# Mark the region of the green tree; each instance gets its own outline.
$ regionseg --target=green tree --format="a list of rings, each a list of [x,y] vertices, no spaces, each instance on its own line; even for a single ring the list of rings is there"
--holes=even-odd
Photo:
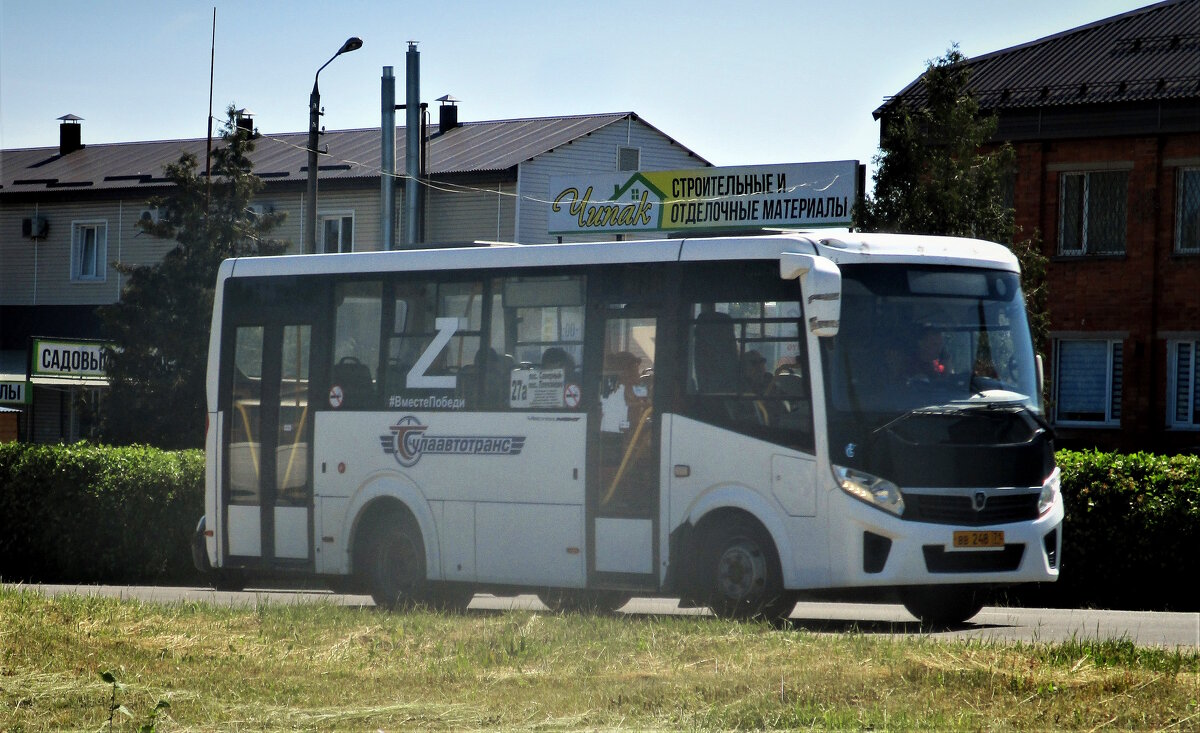
[[[101,405],[100,433],[103,440],[112,444],[147,443],[164,448],[202,447],[206,414],[205,386],[210,324],[217,271],[222,260],[231,257],[282,253],[288,244],[268,237],[284,218],[284,213],[255,214],[249,204],[264,184],[253,172],[249,155],[254,149],[255,133],[238,127],[232,105],[221,134],[222,144],[212,151],[211,176],[206,177],[192,153],[165,167],[165,176],[173,185],[169,191],[148,201],[161,212],[157,222],[144,220],[139,224],[146,233],[178,242],[157,265],[115,265],[128,280],[117,303],[99,309],[105,339],[111,343],[106,359],[110,386]]]
[[[1022,278],[1035,344],[1044,344],[1048,331],[1046,292],[1046,261],[1037,232],[1026,238],[1014,223],[1014,212],[1006,194],[1015,172],[1015,152],[1010,144],[993,142],[997,127],[996,116],[983,114],[969,88],[971,69],[955,44],[943,56],[928,63],[916,89],[890,106],[881,117],[881,146],[875,158],[874,191],[856,210],[855,220],[863,230],[975,237],[1008,245],[1021,263]]]

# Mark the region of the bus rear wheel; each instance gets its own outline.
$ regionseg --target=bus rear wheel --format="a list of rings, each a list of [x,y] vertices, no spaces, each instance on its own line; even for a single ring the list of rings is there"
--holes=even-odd
[[[380,524],[374,528],[364,547],[363,556],[363,574],[376,605],[389,609],[408,608],[423,600],[427,589],[425,556],[423,542],[419,532],[407,521],[394,521]]]
[[[780,566],[770,537],[757,522],[743,517],[735,517],[715,525],[702,535],[702,571],[706,588],[706,601],[713,613],[720,617],[742,619],[759,617],[774,620],[784,617],[793,609],[794,603],[783,590]]]
[[[983,595],[979,590],[970,586],[915,586],[901,589],[901,600],[906,609],[921,622],[922,627],[937,628],[947,628],[960,626],[981,611],[984,604]]]

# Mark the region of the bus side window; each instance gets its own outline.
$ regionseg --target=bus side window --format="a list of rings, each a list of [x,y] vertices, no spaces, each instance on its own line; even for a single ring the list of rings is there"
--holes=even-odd
[[[388,284],[385,354],[383,400],[390,409],[413,409],[412,404],[428,410],[473,410],[479,407],[478,371],[476,362],[480,346],[483,305],[483,283],[475,280],[441,282],[434,279],[398,279]]]
[[[812,447],[814,439],[810,390],[805,343],[799,324],[801,315],[799,301],[702,302],[693,304],[689,334],[688,395],[685,410],[697,419],[737,431],[804,448]]]
[[[335,326],[329,404],[336,409],[370,409],[378,407],[375,373],[379,363],[382,314],[381,282],[340,282],[335,289]]]
[[[491,314],[490,345],[488,352],[488,375],[483,383],[489,407],[511,410],[582,410],[581,371],[584,331],[584,278],[574,275],[514,277],[497,280]]]

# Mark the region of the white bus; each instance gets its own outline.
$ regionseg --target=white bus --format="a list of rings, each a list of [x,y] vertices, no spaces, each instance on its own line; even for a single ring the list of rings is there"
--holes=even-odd
[[[223,263],[217,283],[209,354],[206,507],[194,550],[217,584],[235,585],[250,577],[296,574],[370,592],[380,605],[465,604],[475,591],[538,593],[552,608],[582,603],[618,606],[631,596],[669,596],[731,616],[788,614],[800,594],[895,596],[927,623],[957,623],[977,614],[987,589],[1058,578],[1063,511],[1050,431],[1042,418],[1039,373],[1013,255],[1001,245],[965,239],[825,232],[743,237],[524,246],[515,245],[236,259]]]

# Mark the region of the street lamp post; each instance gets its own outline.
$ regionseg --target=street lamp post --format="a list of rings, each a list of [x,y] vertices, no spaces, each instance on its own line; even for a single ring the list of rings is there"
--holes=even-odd
[[[362,46],[362,39],[351,36],[327,62],[318,69],[314,77],[314,84],[310,95],[309,112],[307,191],[307,202],[305,226],[305,242],[302,253],[316,253],[317,182],[319,131],[319,119],[321,115],[318,82],[320,72],[341,54],[356,50]]]

